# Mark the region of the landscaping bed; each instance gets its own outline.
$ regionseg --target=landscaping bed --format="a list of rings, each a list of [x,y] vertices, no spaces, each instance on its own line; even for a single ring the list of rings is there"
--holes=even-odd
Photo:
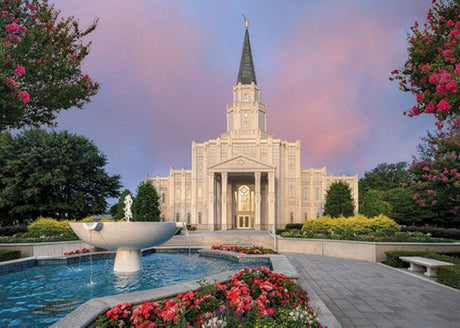
[[[4,233],[4,235],[0,236],[0,243],[33,243],[48,242],[71,241],[79,240],[78,236],[74,233],[69,224],[71,222],[93,222],[94,218],[86,218],[80,221],[63,220],[59,221],[51,218],[39,218],[30,224],[26,229],[23,227],[6,227],[0,231]],[[110,219],[102,219],[101,222],[114,222]],[[12,235],[10,234],[16,232]]]
[[[404,242],[427,243],[451,243],[457,240],[441,238],[434,238],[429,235],[419,231],[401,231],[401,227],[393,220],[383,215],[381,215],[371,218],[361,215],[346,218],[345,217],[333,218],[326,216],[313,220],[308,220],[301,226],[297,224],[286,225],[286,229],[278,229],[277,233],[286,238],[302,238],[319,239],[342,240],[378,242]]]
[[[273,250],[274,249],[266,248],[259,246],[248,247],[232,246],[214,245],[210,248],[213,250],[217,250],[228,251],[245,254],[252,255],[276,254],[278,254],[279,253]]]
[[[117,305],[98,318],[96,327],[193,327],[318,327],[322,327],[316,318],[316,313],[309,305],[309,300],[306,292],[292,281],[282,274],[275,273],[265,268],[245,269],[234,275],[230,281],[224,284],[202,285],[201,290],[179,294],[172,298],[156,302],[147,302],[134,309],[130,303]]]
[[[403,261],[398,257],[405,256],[417,256],[422,257],[453,263],[455,266],[445,266],[437,268],[437,280],[438,282],[460,290],[460,251],[439,252],[421,251],[390,251],[385,253],[386,255],[386,264],[393,267],[402,268],[409,267],[409,263]]]

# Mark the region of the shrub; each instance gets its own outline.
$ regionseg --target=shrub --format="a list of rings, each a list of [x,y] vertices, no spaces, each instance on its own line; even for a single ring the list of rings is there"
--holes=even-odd
[[[448,251],[444,252],[437,252],[440,254],[456,258],[460,258],[460,251]]]
[[[277,235],[281,235],[283,233],[289,231],[286,229],[278,228],[277,230],[276,228],[276,233]]]
[[[21,254],[21,251],[19,250],[0,250],[0,262],[12,260],[20,258]]]
[[[27,227],[25,226],[3,226],[5,227],[0,227],[0,236],[12,236],[16,234],[17,233],[24,233],[28,231]]]
[[[460,289],[460,265],[456,265],[454,266],[446,266],[438,267],[436,273],[437,271],[437,281],[440,283],[450,286],[454,288]]]
[[[444,254],[439,253],[430,251],[390,251],[386,252],[386,259],[385,263],[393,267],[407,267],[410,265],[406,262],[404,262],[398,258],[404,256],[417,256],[429,258],[438,260],[452,263],[460,265],[460,258],[451,257]]]
[[[302,229],[303,225],[303,223],[291,223],[287,224],[285,229],[287,230],[294,229],[298,229],[298,230]]]
[[[432,237],[439,238],[443,238],[460,240],[460,229],[450,228],[445,228],[429,226],[410,226],[406,227],[403,227],[402,230],[404,231],[408,231],[412,232],[416,231],[426,233],[424,234],[430,233]]]
[[[54,219],[50,218],[44,218],[40,217],[28,226],[29,232],[26,234],[31,237],[39,237],[46,236],[44,237],[58,236],[62,236],[67,238],[71,238],[78,239],[78,238],[73,231],[70,226],[68,220],[58,221]]]
[[[330,235],[337,234],[346,238],[352,236],[372,234],[378,236],[387,236],[398,232],[400,229],[399,225],[394,221],[384,215],[380,215],[373,218],[368,218],[363,215],[359,215],[347,218],[341,217],[334,219],[328,216],[325,216],[315,220],[307,220],[301,230],[308,236],[317,234]]]

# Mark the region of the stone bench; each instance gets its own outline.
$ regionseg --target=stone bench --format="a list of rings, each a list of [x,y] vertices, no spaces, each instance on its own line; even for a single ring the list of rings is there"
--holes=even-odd
[[[409,271],[416,272],[424,272],[425,275],[429,277],[436,277],[436,268],[440,266],[449,266],[455,264],[447,262],[427,258],[421,257],[414,257],[408,256],[406,257],[399,257],[402,261],[410,263]],[[426,272],[425,270],[426,267]]]

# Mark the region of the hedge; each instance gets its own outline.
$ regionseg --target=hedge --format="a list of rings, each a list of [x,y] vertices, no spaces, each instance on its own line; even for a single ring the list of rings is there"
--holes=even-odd
[[[442,238],[460,240],[460,229],[450,228],[445,228],[429,226],[409,226],[405,227],[402,227],[402,231],[414,232],[415,231],[421,232],[426,234],[430,233],[432,237],[437,238]]]
[[[390,251],[385,253],[386,255],[386,264],[391,266],[400,268],[409,266],[409,263],[401,261],[399,258],[401,256],[419,256],[438,260],[447,262],[454,263],[454,266],[441,266],[436,269],[438,282],[455,288],[460,289],[460,258],[456,257],[452,257],[445,254],[453,254],[458,255],[460,251],[456,251],[444,252],[440,253],[427,251]]]
[[[437,271],[437,280],[438,282],[449,286],[455,288],[460,289],[460,265],[456,264],[458,265],[452,266],[448,266],[438,267],[436,273]]]
[[[0,262],[12,260],[20,258],[21,254],[21,251],[19,250],[0,250]]]
[[[302,223],[291,223],[287,224],[285,228],[286,230],[295,229],[301,230],[304,224]]]
[[[444,253],[440,253],[431,251],[390,251],[386,252],[386,259],[385,263],[390,266],[395,267],[401,268],[405,267],[409,267],[409,263],[401,261],[398,257],[405,256],[417,256],[429,258],[447,262],[458,264],[460,264],[460,258],[457,258],[446,255]],[[452,252],[447,252],[450,253]]]
[[[28,231],[27,226],[2,226],[4,227],[0,227],[0,236],[12,236],[16,234],[17,233],[24,233]]]

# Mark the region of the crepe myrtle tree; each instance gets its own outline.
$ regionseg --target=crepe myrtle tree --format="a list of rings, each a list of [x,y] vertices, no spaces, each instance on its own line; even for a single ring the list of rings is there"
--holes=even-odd
[[[73,107],[82,108],[98,90],[99,85],[83,72],[81,66],[84,59],[89,53],[90,43],[83,42],[84,37],[96,29],[97,19],[85,29],[80,28],[78,20],[73,17],[62,18],[59,11],[46,0],[9,0],[0,2],[0,130],[20,128],[27,126],[36,127],[43,125],[56,125],[52,122],[60,111]]]
[[[444,121],[449,118],[453,120],[456,126],[460,127],[460,97],[458,92],[460,80],[460,0],[433,0],[433,5],[428,11],[426,21],[421,27],[417,20],[411,28],[408,36],[409,42],[408,52],[409,57],[402,69],[396,69],[391,72],[393,76],[389,79],[399,81],[400,89],[404,92],[409,92],[415,95],[417,104],[404,113],[411,117],[419,115],[423,113],[436,116],[437,120],[436,125],[441,129]]]
[[[414,160],[409,170],[412,179],[411,184],[414,191],[413,197],[421,207],[425,207],[437,214],[433,221],[428,223],[456,227],[460,224],[460,128],[456,127],[452,122],[449,127],[434,133],[429,133],[427,137],[423,139],[425,143],[419,146],[420,158]]]

